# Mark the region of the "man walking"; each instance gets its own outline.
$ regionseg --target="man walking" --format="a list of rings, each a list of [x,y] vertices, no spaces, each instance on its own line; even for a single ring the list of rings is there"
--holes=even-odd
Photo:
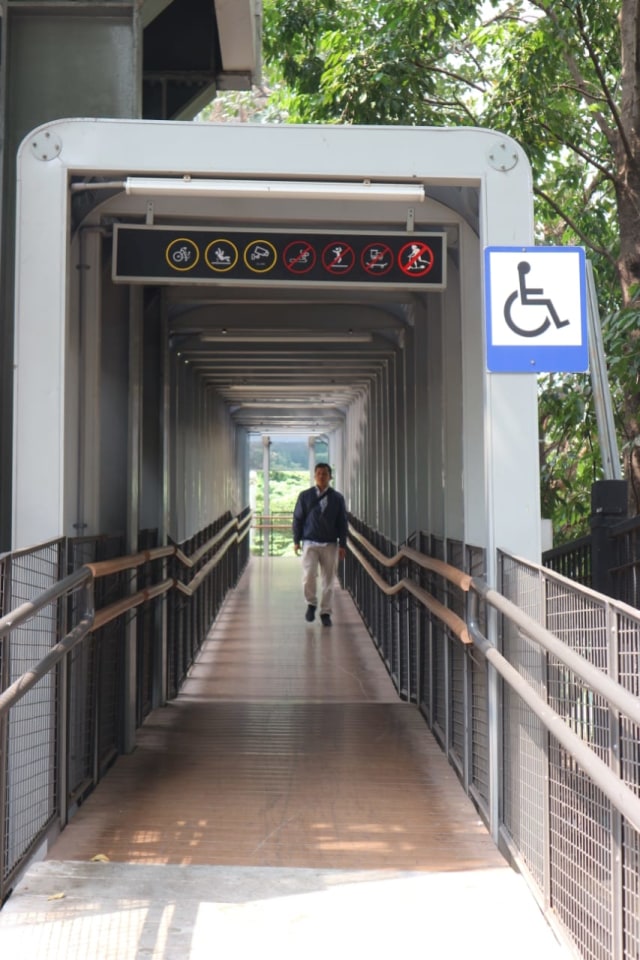
[[[323,626],[331,627],[332,595],[338,560],[345,558],[348,526],[345,498],[330,486],[332,472],[328,463],[317,463],[314,474],[315,485],[299,494],[293,514],[293,532],[294,550],[297,556],[302,546],[303,587],[307,608],[304,618],[309,622],[314,621],[318,604],[317,595],[317,577],[319,568],[321,576],[320,617]]]

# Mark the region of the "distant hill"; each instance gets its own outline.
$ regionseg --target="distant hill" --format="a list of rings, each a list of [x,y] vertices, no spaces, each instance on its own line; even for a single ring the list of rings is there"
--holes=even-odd
[[[285,439],[276,438],[271,441],[271,454],[270,461],[272,470],[307,470],[309,462],[308,455],[308,442],[306,438]],[[261,470],[263,465],[263,445],[261,436],[251,436],[250,441],[250,452],[249,465],[250,469]],[[316,442],[316,459],[319,461],[327,458],[327,443]]]

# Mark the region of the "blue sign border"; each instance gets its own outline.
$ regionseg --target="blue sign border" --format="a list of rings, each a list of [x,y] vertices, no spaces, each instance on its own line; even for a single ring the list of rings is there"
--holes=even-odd
[[[587,372],[589,367],[587,320],[586,267],[585,251],[583,247],[506,246],[487,246],[484,251],[485,315],[486,350],[487,368],[489,372],[521,373],[566,372]],[[491,282],[491,254],[496,252],[515,253],[555,254],[566,253],[578,254],[580,271],[580,305],[581,341],[579,345],[563,346],[551,346],[537,345],[526,339],[522,345],[493,345],[491,341],[492,327]]]

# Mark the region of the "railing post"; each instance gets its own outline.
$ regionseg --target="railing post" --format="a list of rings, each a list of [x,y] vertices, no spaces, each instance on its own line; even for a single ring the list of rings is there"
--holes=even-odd
[[[592,589],[613,597],[614,582],[610,571],[616,564],[615,549],[610,536],[610,528],[627,516],[627,483],[623,480],[602,480],[593,483],[591,493],[591,515],[590,519],[592,544]]]
[[[8,714],[0,714],[0,907],[3,902],[5,893],[3,879],[5,875],[7,824],[7,799],[8,729]],[[8,668],[9,658],[7,651],[10,640],[9,636],[0,639],[0,690],[6,689],[9,684],[9,672]],[[0,607],[0,616],[4,611]]]
[[[269,524],[270,508],[270,451],[271,441],[269,436],[262,436],[263,450],[263,512],[264,518]],[[270,531],[268,526],[263,526],[263,556],[268,557],[270,550]]]
[[[489,799],[488,808],[490,833],[495,845],[499,848],[501,822],[504,803],[504,764],[502,726],[502,687],[500,677],[493,663],[487,662],[487,704],[489,779]],[[490,606],[487,610],[487,636],[492,646],[500,652],[503,652],[499,634],[498,611]],[[498,556],[498,563],[500,590],[502,590],[502,558]]]
[[[624,895],[623,860],[624,855],[622,818],[619,810],[611,804],[611,885],[612,901],[611,905],[612,921],[612,960],[618,960],[624,956],[624,935],[623,931]],[[619,683],[619,646],[618,619],[611,605],[607,603],[606,612],[607,635],[609,639],[608,662],[608,672],[612,679]],[[611,705],[608,712],[609,726],[609,766],[622,779],[620,711]]]

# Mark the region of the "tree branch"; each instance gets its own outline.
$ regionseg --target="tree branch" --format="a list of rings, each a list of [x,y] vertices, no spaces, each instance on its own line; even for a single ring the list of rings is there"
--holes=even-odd
[[[614,174],[608,169],[593,155],[567,137],[560,139],[556,133],[550,128],[548,124],[540,123],[540,128],[547,132],[554,141],[561,146],[565,146],[588,163],[595,169],[601,173],[603,177],[613,183],[616,183]]]
[[[613,118],[615,127],[629,156],[631,156],[630,148],[618,109],[612,97],[596,56],[591,44],[586,35],[583,24],[580,24],[579,35],[585,44],[590,59],[594,66],[606,102]],[[587,103],[598,104],[600,99],[591,92],[588,82],[581,72],[575,59],[568,48],[564,48],[564,59],[568,69],[576,84],[581,95]],[[598,110],[594,115],[595,120],[613,150],[617,148],[617,143],[613,128],[607,121],[603,113]],[[545,0],[531,0],[532,5],[543,12],[554,24],[558,30],[562,28],[557,15]]]
[[[615,268],[616,261],[609,251],[594,244],[588,236],[580,227],[553,199],[550,195],[540,188],[534,186],[534,194],[544,200],[554,211],[576,234],[589,249],[603,257]]]

